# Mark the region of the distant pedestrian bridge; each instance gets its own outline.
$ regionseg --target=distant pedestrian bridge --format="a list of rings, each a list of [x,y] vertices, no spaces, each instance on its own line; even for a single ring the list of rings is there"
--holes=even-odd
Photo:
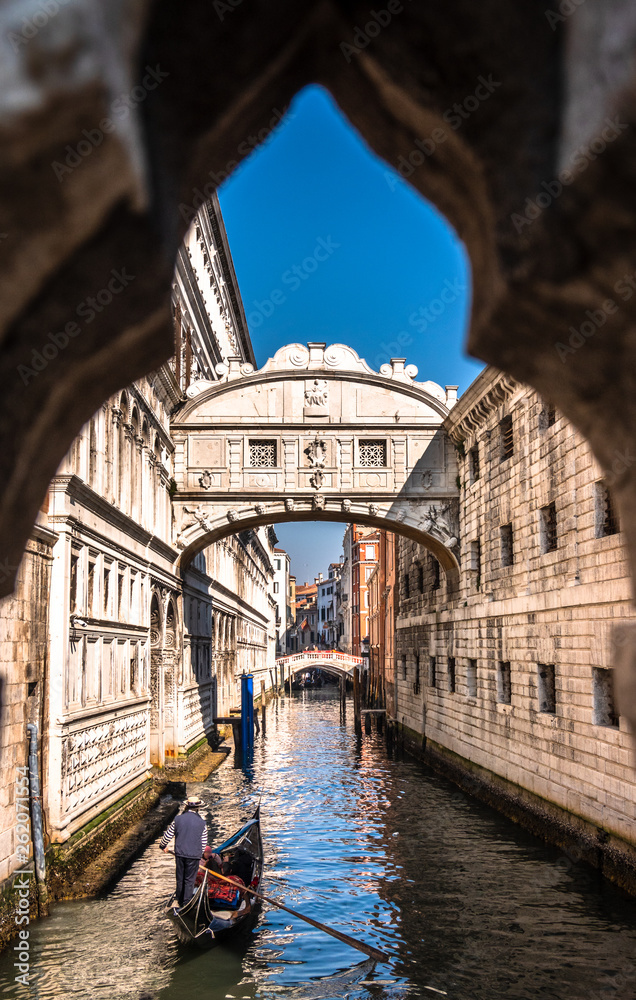
[[[324,651],[304,651],[276,659],[276,665],[287,670],[293,675],[308,670],[319,668],[341,676],[352,676],[355,666],[362,667],[366,659],[333,650]]]

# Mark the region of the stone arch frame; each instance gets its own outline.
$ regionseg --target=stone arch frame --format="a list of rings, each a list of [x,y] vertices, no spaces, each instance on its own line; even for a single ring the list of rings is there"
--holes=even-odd
[[[74,55],[68,61],[68,86],[51,93],[49,77],[33,78],[26,45],[10,63],[16,86],[29,82],[30,102],[7,134],[8,161],[33,170],[59,156],[62,171],[65,143],[79,140],[84,122],[104,119],[114,97],[147,78],[143,130],[137,110],[124,136],[108,136],[81,167],[82,180],[65,176],[67,198],[58,198],[60,176],[41,176],[37,197],[47,200],[47,212],[33,212],[32,188],[6,191],[14,252],[5,270],[3,362],[11,389],[1,396],[2,425],[8,428],[0,449],[0,552],[3,564],[0,593],[8,594],[45,489],[74,437],[105,397],[164,361],[171,351],[170,269],[188,214],[179,212],[218,185],[269,133],[292,95],[309,82],[323,83],[376,154],[407,174],[412,185],[439,208],[466,243],[473,267],[475,293],[469,347],[473,353],[532,385],[578,427],[609,474],[624,528],[633,575],[636,568],[636,464],[630,454],[636,426],[631,377],[636,361],[631,332],[636,322],[636,298],[617,292],[627,272],[636,211],[634,101],[633,13],[624,4],[608,3],[550,26],[534,7],[495,0],[477,7],[466,0],[407,7],[369,44],[355,42],[369,8],[326,0],[300,5],[278,0],[274,11],[232,11],[221,20],[212,6],[188,0],[180,5],[135,5],[97,30],[86,10],[80,18],[74,2],[63,9],[59,41]],[[118,296],[34,378],[15,379],[15,368],[49,343],[48,331],[103,285],[103,274],[121,265],[122,244],[136,284],[133,299]],[[610,113],[625,124],[603,153],[565,181],[558,180],[574,149],[596,139]],[[444,110],[473,92],[484,66],[487,100],[449,132]],[[558,192],[529,219],[521,214],[547,179]],[[595,337],[600,306],[620,300],[618,314],[603,313],[603,337]],[[225,55],[236,50],[246,54],[239,64]],[[220,55],[211,61],[219,80],[210,79],[210,51]],[[73,59],[91,68],[92,75],[78,72]],[[16,28],[9,9],[3,32]],[[31,254],[32,245],[51,247],[45,254]],[[148,66],[160,67],[161,76],[148,77]],[[152,149],[153,169],[142,169]],[[510,225],[516,212],[522,225]]]
[[[149,739],[151,763],[162,765],[164,757],[163,740],[163,648],[164,604],[160,591],[154,586],[151,591],[150,610],[150,675],[149,680],[150,708]]]
[[[288,522],[326,521],[347,524],[357,524],[387,530],[419,542],[435,555],[444,571],[448,596],[458,589],[460,568],[457,558],[451,550],[444,546],[440,540],[405,520],[397,520],[395,516],[384,516],[374,515],[359,509],[354,503],[349,511],[343,511],[340,499],[327,502],[326,508],[318,512],[307,505],[302,509],[286,510],[283,505],[275,503],[264,505],[263,513],[257,515],[252,507],[240,512],[240,521],[228,521],[226,517],[220,518],[206,529],[202,525],[183,550],[175,564],[175,572],[183,573],[197,553],[209,545],[239,532],[265,525]]]

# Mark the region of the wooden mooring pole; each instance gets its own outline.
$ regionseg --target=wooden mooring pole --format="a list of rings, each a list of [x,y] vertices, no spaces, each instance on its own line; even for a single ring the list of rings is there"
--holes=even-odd
[[[354,667],[353,678],[354,719],[354,727],[356,735],[362,736],[361,713],[360,686],[360,671],[357,665]]]
[[[342,674],[339,681],[340,693],[340,721],[342,725],[346,720],[346,677]]]
[[[265,693],[265,682],[261,679],[261,720],[262,732],[264,736],[266,732],[266,716]]]

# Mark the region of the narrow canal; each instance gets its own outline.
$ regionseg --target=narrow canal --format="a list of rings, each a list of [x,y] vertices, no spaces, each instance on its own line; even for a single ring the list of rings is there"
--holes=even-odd
[[[295,908],[393,954],[390,964],[375,966],[358,953],[280,911],[266,908],[247,940],[203,953],[181,946],[161,909],[173,886],[174,861],[152,844],[104,898],[58,904],[49,919],[31,927],[31,969],[36,974],[29,989],[16,985],[10,949],[0,957],[1,995],[54,1000],[214,1000],[218,998],[394,1000],[446,995],[466,1000],[632,1000],[636,995],[636,902],[468,797],[409,758],[387,757],[381,737],[354,736],[350,709],[346,727],[340,726],[336,688],[298,694],[269,706],[266,738],[259,737],[249,774],[227,762],[204,783],[187,786],[202,797],[213,841],[218,842],[250,816],[261,795],[266,858],[266,889]]]

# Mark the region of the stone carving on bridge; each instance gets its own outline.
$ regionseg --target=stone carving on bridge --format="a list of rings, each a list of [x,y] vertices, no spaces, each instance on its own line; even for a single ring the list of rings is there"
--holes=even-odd
[[[378,516],[380,512],[380,507],[376,504],[373,503],[369,505],[369,512],[371,516]]]
[[[266,513],[266,509],[264,505],[262,504],[258,504],[254,507],[255,511],[258,515],[262,515]]]
[[[327,447],[325,442],[317,438],[304,449],[305,454],[307,455],[309,464],[311,468],[321,468],[325,466],[327,454]]]
[[[315,379],[310,383],[306,383],[304,395],[304,403],[305,411],[312,411],[316,409],[326,410],[328,406],[328,384],[326,379]]]
[[[451,522],[452,518],[452,504],[445,504],[440,507],[430,506],[425,514],[422,525],[423,530],[439,539],[445,547],[451,549],[458,544],[457,532],[453,530]]]
[[[431,470],[428,469],[423,472],[421,480],[421,484],[424,490],[428,490],[432,487],[433,483],[433,476]]]
[[[310,484],[314,489],[318,490],[322,487],[324,480],[324,475],[321,469],[316,469],[310,478]]]
[[[210,472],[206,469],[199,478],[199,484],[203,489],[208,490],[212,485],[213,480]]]
[[[285,510],[290,512],[295,509],[295,500],[292,498],[284,498],[284,504]]]
[[[231,509],[227,511],[227,519],[231,522],[235,522],[239,520],[239,513],[235,509]]]
[[[312,500],[312,506],[314,510],[320,511],[325,509],[325,505],[326,501],[324,495],[319,494],[315,494]]]
[[[341,501],[342,510],[345,512],[350,512],[351,510],[351,500],[350,500],[346,498]]]
[[[209,520],[209,514],[200,504],[196,508],[192,508],[185,506],[183,508],[184,515],[176,539],[177,548],[184,549],[186,544],[183,535],[188,529],[198,523],[205,531],[212,531],[212,526]]]

